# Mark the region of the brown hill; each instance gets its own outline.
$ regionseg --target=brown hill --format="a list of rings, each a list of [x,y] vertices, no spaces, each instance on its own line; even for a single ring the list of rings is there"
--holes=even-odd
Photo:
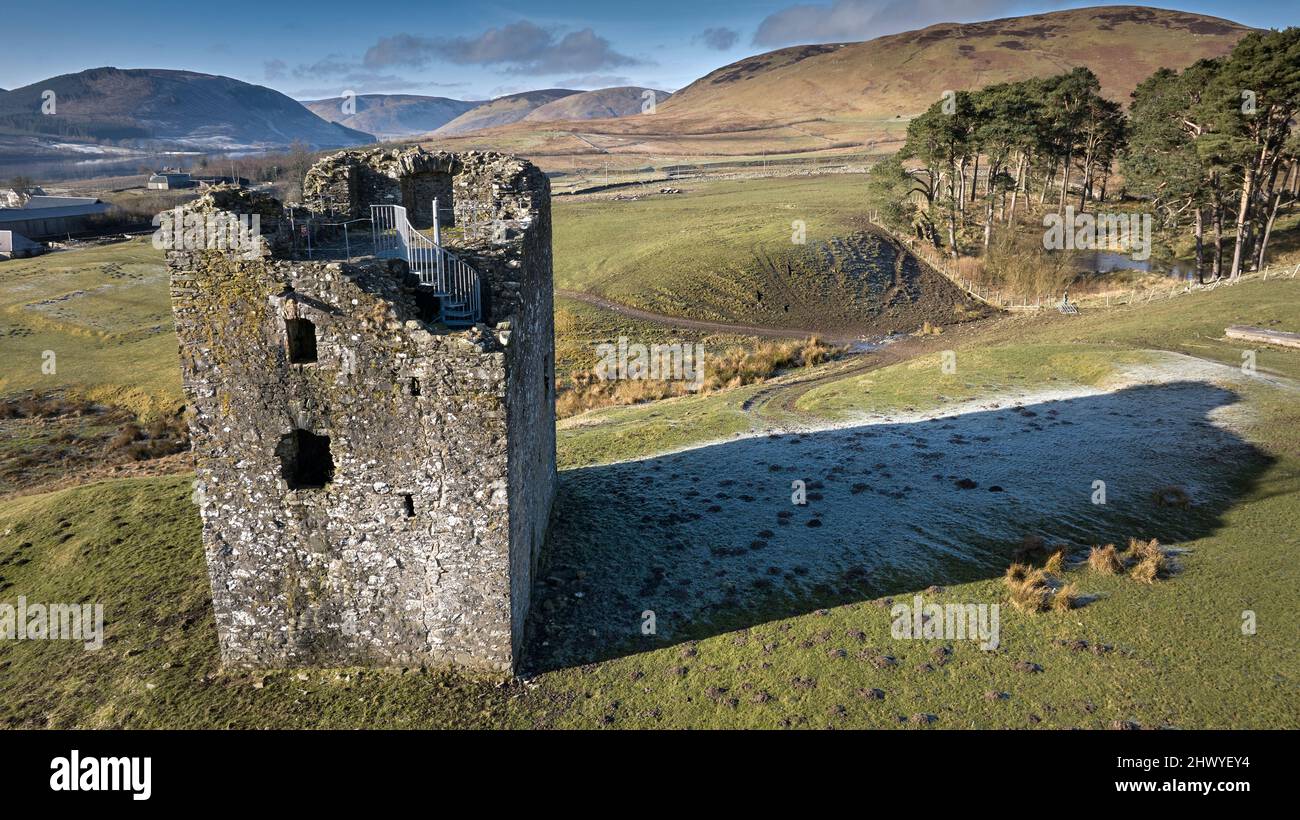
[[[750,57],[715,70],[669,97],[652,117],[584,121],[580,131],[556,131],[554,124],[522,122],[478,135],[478,140],[529,154],[604,152],[667,156],[768,154],[836,150],[888,149],[895,147],[908,121],[948,90],[970,90],[998,82],[1055,74],[1083,64],[1099,75],[1105,95],[1126,102],[1133,87],[1160,67],[1182,68],[1201,58],[1225,55],[1251,28],[1205,15],[1135,6],[1115,6],[1069,10],[969,24],[946,23],[857,43],[797,46]]]
[[[999,82],[1053,74],[1084,64],[1098,75],[1105,95],[1125,102],[1134,87],[1161,66],[1180,68],[1201,58],[1224,55],[1249,28],[1229,21],[1188,13],[1133,6],[1078,9],[969,24],[944,23],[918,30],[856,43],[792,47],[749,58],[718,69],[675,94],[661,109],[666,114],[684,117],[769,120],[857,113],[871,118],[915,115],[948,90],[968,90]]]

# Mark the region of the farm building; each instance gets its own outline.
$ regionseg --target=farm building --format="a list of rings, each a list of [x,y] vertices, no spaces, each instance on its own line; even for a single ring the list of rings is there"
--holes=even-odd
[[[21,205],[16,207],[0,207],[0,230],[12,231],[28,238],[36,239],[78,233],[85,229],[88,218],[106,213],[110,206],[93,197],[69,197],[37,195],[24,198]]]
[[[46,249],[40,244],[32,242],[22,235],[9,230],[0,230],[0,260],[5,260],[32,257],[44,253]]]
[[[195,185],[189,173],[168,169],[154,174],[148,179],[147,188],[154,190],[169,190],[189,188]]]

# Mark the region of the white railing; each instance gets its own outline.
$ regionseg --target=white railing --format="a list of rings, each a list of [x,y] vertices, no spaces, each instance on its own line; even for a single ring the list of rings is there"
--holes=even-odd
[[[375,256],[406,259],[411,273],[417,275],[421,285],[432,288],[440,303],[440,320],[447,324],[468,325],[477,323],[481,318],[481,288],[479,274],[456,255],[414,229],[408,221],[406,207],[392,205],[371,205]]]

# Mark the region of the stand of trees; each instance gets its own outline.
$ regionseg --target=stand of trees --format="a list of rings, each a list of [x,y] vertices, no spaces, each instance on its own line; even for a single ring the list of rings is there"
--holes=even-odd
[[[1293,122],[1300,111],[1300,29],[1292,28],[1283,31],[1253,32],[1241,40],[1228,57],[1200,61],[1179,73],[1162,68],[1142,83],[1133,93],[1131,147],[1120,162],[1130,192],[1150,200],[1164,226],[1172,228],[1191,226],[1195,240],[1197,270],[1203,274],[1206,266],[1206,233],[1214,235],[1209,267],[1214,275],[1239,276],[1245,270],[1262,268],[1276,215],[1283,206],[1295,202],[1300,191],[1300,135]],[[1227,229],[1232,229],[1230,257],[1225,245]]]
[[[1122,171],[1126,194],[1148,201],[1163,230],[1194,230],[1198,270],[1204,270],[1204,236],[1213,232],[1212,271],[1233,276],[1262,264],[1278,210],[1296,200],[1300,191],[1300,141],[1293,123],[1300,109],[1300,29],[1249,33],[1225,58],[1200,61],[1182,72],[1160,69],[1136,88],[1127,117],[1120,104],[1102,97],[1097,76],[1083,67],[1056,76],[995,85],[972,92],[950,92],[910,123],[903,150],[871,169],[867,196],[885,220],[956,255],[974,227],[987,254],[1001,226],[1012,226],[1036,196],[1038,208],[1048,208],[1050,195],[1059,214],[1071,203],[1080,213],[1106,198],[1114,169]],[[1231,230],[1230,259],[1226,245]]]
[[[1104,195],[1113,162],[1125,139],[1125,122],[1119,105],[1100,96],[1098,78],[1085,67],[1061,75],[990,86],[974,92],[951,92],[910,123],[905,144],[895,159],[874,167],[869,185],[879,203],[889,194],[897,197],[887,209],[889,216],[940,246],[936,219],[945,225],[948,249],[956,256],[959,234],[972,221],[981,224],[984,250],[991,246],[997,226],[1014,223],[1017,212],[1027,210],[1036,187],[1040,204],[1045,204],[1052,185],[1058,186],[1057,209],[1063,211],[1075,188],[1080,210]]]

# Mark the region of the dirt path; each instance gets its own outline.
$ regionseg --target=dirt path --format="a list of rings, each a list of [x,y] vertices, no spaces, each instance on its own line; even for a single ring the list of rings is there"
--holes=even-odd
[[[822,370],[818,374],[801,378],[797,376],[788,381],[771,383],[742,403],[741,409],[748,413],[762,413],[771,408],[787,413],[797,412],[795,405],[799,398],[814,388],[879,369],[932,352],[951,348],[962,340],[983,332],[1007,319],[1003,317],[992,317],[951,327],[939,336],[907,336],[873,349],[854,354],[842,360],[842,366]]]
[[[681,328],[717,333],[787,339],[804,339],[815,336],[831,343],[846,344],[857,341],[858,337],[846,336],[842,333],[830,333],[822,330],[779,328],[705,321],[656,313],[624,305],[590,293],[557,288],[555,295],[592,305],[631,318]]]
[[[741,409],[748,413],[762,412],[778,401],[776,408],[784,412],[795,412],[795,404],[799,398],[813,388],[832,382],[859,375],[903,361],[919,354],[924,346],[912,337],[879,348],[853,355],[846,365],[813,377],[797,379],[790,382],[771,384],[748,399],[741,405]]]

